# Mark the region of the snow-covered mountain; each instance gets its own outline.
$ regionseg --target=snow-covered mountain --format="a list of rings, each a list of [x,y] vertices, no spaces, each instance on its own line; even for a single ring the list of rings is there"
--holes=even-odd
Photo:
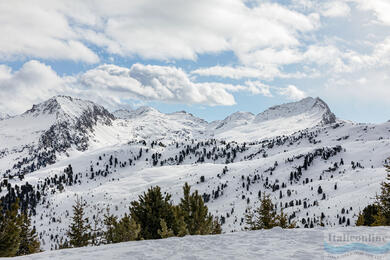
[[[314,227],[322,223],[327,226],[342,226],[353,225],[358,212],[372,201],[386,175],[383,165],[390,154],[390,122],[379,124],[359,124],[337,119],[324,102],[318,98],[307,98],[300,101],[273,107],[257,115],[238,111],[221,121],[208,122],[184,111],[166,114],[149,107],[144,107],[128,111],[117,111],[112,114],[102,107],[91,102],[64,96],[57,96],[32,108],[21,115],[0,121],[0,165],[1,187],[6,187],[8,183],[25,191],[34,213],[33,221],[39,231],[44,249],[54,249],[65,236],[72,205],[76,196],[81,196],[89,203],[87,214],[96,215],[98,208],[105,209],[108,205],[116,215],[121,215],[127,212],[130,202],[152,185],[159,185],[163,190],[172,194],[175,201],[181,196],[182,186],[186,181],[202,194],[211,212],[220,218],[224,232],[241,230],[245,227],[244,216],[247,207],[257,206],[260,192],[270,193],[279,210],[283,208],[300,227]],[[9,189],[3,188],[0,195],[9,196]]]
[[[0,113],[0,120],[2,120],[10,118],[11,116],[5,113],[1,112]]]

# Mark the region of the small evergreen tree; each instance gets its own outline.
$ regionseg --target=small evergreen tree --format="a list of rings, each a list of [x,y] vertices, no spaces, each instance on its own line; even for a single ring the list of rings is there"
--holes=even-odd
[[[18,256],[31,254],[36,253],[40,251],[40,243],[38,239],[36,231],[34,226],[31,229],[31,221],[26,212],[21,215],[21,226],[20,239],[20,243],[19,248],[17,254]]]
[[[376,204],[372,204],[367,206],[366,206],[361,213],[359,213],[356,223],[357,226],[370,226],[374,224],[376,217],[378,214],[379,210],[379,206]]]
[[[386,171],[389,172],[387,175],[387,182],[381,182],[381,194],[376,196],[376,203],[368,206],[364,208],[363,212],[360,213],[357,220],[356,225],[382,226],[389,226],[390,224],[390,165],[385,165]]]
[[[141,228],[141,237],[144,239],[157,239],[162,238],[158,232],[161,228],[161,219],[163,219],[169,229],[173,229],[175,222],[174,208],[170,201],[172,195],[168,194],[163,195],[159,186],[149,188],[147,192],[139,196],[139,201],[132,201],[130,209],[130,215],[135,221],[135,222],[140,224]]]
[[[204,203],[202,196],[198,194],[198,191],[193,192],[195,193],[190,194],[190,187],[187,182],[183,187],[183,197],[178,205],[179,209],[179,213],[184,217],[184,221],[190,235],[200,235],[211,234],[214,232],[213,227],[213,216],[208,212],[208,208]]]
[[[72,222],[69,227],[68,235],[70,239],[70,245],[74,247],[80,247],[87,246],[89,242],[90,234],[90,225],[88,222],[88,218],[84,218],[84,214],[85,204],[82,200],[82,199],[77,198],[76,203],[73,207],[73,215]]]
[[[132,241],[140,239],[139,235],[140,235],[141,230],[141,226],[135,222],[136,221],[127,214],[125,214],[125,216],[115,225],[114,234],[114,242],[121,242]]]
[[[166,222],[162,219],[160,221],[161,228],[162,229],[158,230],[158,234],[159,234],[161,238],[168,238],[174,236],[174,233],[172,229],[168,229]]]
[[[115,241],[115,228],[117,224],[117,217],[111,214],[110,213],[109,209],[107,207],[107,214],[104,215],[104,218],[103,222],[106,228],[106,230],[104,233],[104,237],[106,241],[106,243],[114,243]]]
[[[380,209],[378,214],[374,223],[374,225],[386,226],[390,226],[390,165],[385,165],[387,172],[389,172],[387,175],[387,181],[389,182],[382,182],[381,187],[381,194],[376,197],[377,203]]]
[[[19,204],[19,200],[12,204],[11,209],[7,210],[3,213],[0,207],[0,257],[11,257],[16,255],[19,249],[20,242],[21,224],[21,219],[18,215]]]
[[[288,215],[284,214],[282,210],[280,215],[277,215],[273,204],[269,194],[267,195],[264,193],[260,201],[260,206],[253,211],[249,209],[245,216],[247,227],[247,229],[252,230],[266,229],[270,229],[276,226],[279,226],[283,228],[294,228],[296,223],[288,224]]]

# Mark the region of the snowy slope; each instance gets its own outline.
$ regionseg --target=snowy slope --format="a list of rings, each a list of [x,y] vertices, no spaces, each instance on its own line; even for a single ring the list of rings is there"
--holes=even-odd
[[[108,205],[118,217],[127,212],[130,202],[152,185],[157,185],[173,195],[173,200],[177,202],[182,192],[182,186],[186,182],[203,194],[211,213],[220,218],[224,232],[237,231],[246,228],[243,218],[247,208],[258,206],[258,192],[265,192],[271,195],[279,210],[283,208],[300,227],[318,226],[322,223],[331,227],[353,225],[360,210],[372,201],[386,175],[383,165],[390,154],[390,122],[379,124],[359,124],[335,119],[326,104],[319,99],[310,98],[272,108],[256,116],[249,113],[238,112],[222,120],[209,123],[183,111],[169,114],[164,114],[152,108],[142,107],[136,110],[114,113],[116,119],[104,109],[89,102],[63,97],[55,97],[53,101],[39,105],[24,114],[0,122],[0,170],[2,181],[7,172],[15,162],[23,159],[26,155],[35,156],[34,150],[28,148],[41,144],[41,139],[56,122],[67,122],[69,133],[78,133],[87,138],[85,149],[79,149],[76,142],[72,143],[64,150],[53,151],[56,159],[24,175],[24,179],[14,178],[8,181],[13,185],[22,185],[27,182],[44,195],[36,207],[36,215],[33,219],[41,238],[44,250],[55,249],[66,235],[72,205],[77,195],[89,202],[87,213],[90,218]],[[66,179],[65,170],[70,164],[78,181],[72,185],[65,181],[62,185],[53,184],[53,180]],[[76,126],[84,114],[95,115],[96,119],[80,125],[87,130],[82,132]],[[63,131],[51,132],[59,141],[64,140]],[[205,182],[200,182],[201,175],[205,177]],[[26,142],[27,149],[20,148]],[[323,193],[317,193],[320,185]],[[2,190],[1,196],[6,194],[6,189]],[[20,125],[24,131],[17,132]],[[11,147],[18,148],[11,153]],[[91,114],[87,111],[98,111]]]
[[[326,242],[329,234],[340,234],[348,236],[355,236],[366,237],[373,236],[384,237],[390,232],[390,228],[360,228],[309,229],[284,230],[277,228],[271,230],[251,231],[209,236],[187,236],[183,238],[172,238],[157,240],[138,241],[92,247],[52,251],[20,257],[14,259],[48,260],[55,259],[74,260],[82,259],[86,260],[111,259],[121,260],[134,259],[279,259],[298,259],[302,260],[325,259],[333,259],[337,257],[344,259],[362,259],[362,254],[380,259],[388,259],[390,252],[374,254],[360,250],[355,250],[342,254],[338,254],[325,250],[324,242]],[[370,244],[376,247],[384,246],[384,241]],[[339,247],[349,243],[334,243],[330,244]]]

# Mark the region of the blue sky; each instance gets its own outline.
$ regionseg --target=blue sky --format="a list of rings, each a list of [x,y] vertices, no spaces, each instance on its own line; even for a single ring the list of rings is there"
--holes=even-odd
[[[273,105],[298,100],[307,96],[320,97],[327,102],[338,117],[360,122],[383,122],[390,119],[390,15],[390,2],[386,0],[290,0],[278,1],[256,0],[202,0],[196,1],[166,0],[162,1],[142,0],[127,1],[123,0],[59,1],[38,0],[39,4],[28,1],[5,1],[0,4],[0,33],[3,39],[0,43],[0,112],[17,114],[54,95],[69,95],[92,100],[112,110],[120,108],[134,108],[144,105],[152,106],[163,112],[185,110],[210,121],[223,118],[236,111],[249,111],[256,114]]]

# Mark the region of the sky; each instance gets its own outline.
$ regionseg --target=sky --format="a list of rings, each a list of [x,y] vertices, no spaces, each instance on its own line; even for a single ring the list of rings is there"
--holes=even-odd
[[[44,101],[55,95],[68,95],[94,101],[113,111],[120,108],[134,109],[145,105],[154,107],[164,113],[184,110],[209,121],[223,118],[236,111],[248,111],[256,114],[271,106],[299,100],[308,96],[319,97],[325,101],[337,117],[358,122],[383,122],[390,119],[390,0],[200,0],[194,1],[172,0],[69,0],[65,1],[47,0],[16,0],[12,1],[0,1],[0,112],[13,115],[22,113],[34,104]]]

